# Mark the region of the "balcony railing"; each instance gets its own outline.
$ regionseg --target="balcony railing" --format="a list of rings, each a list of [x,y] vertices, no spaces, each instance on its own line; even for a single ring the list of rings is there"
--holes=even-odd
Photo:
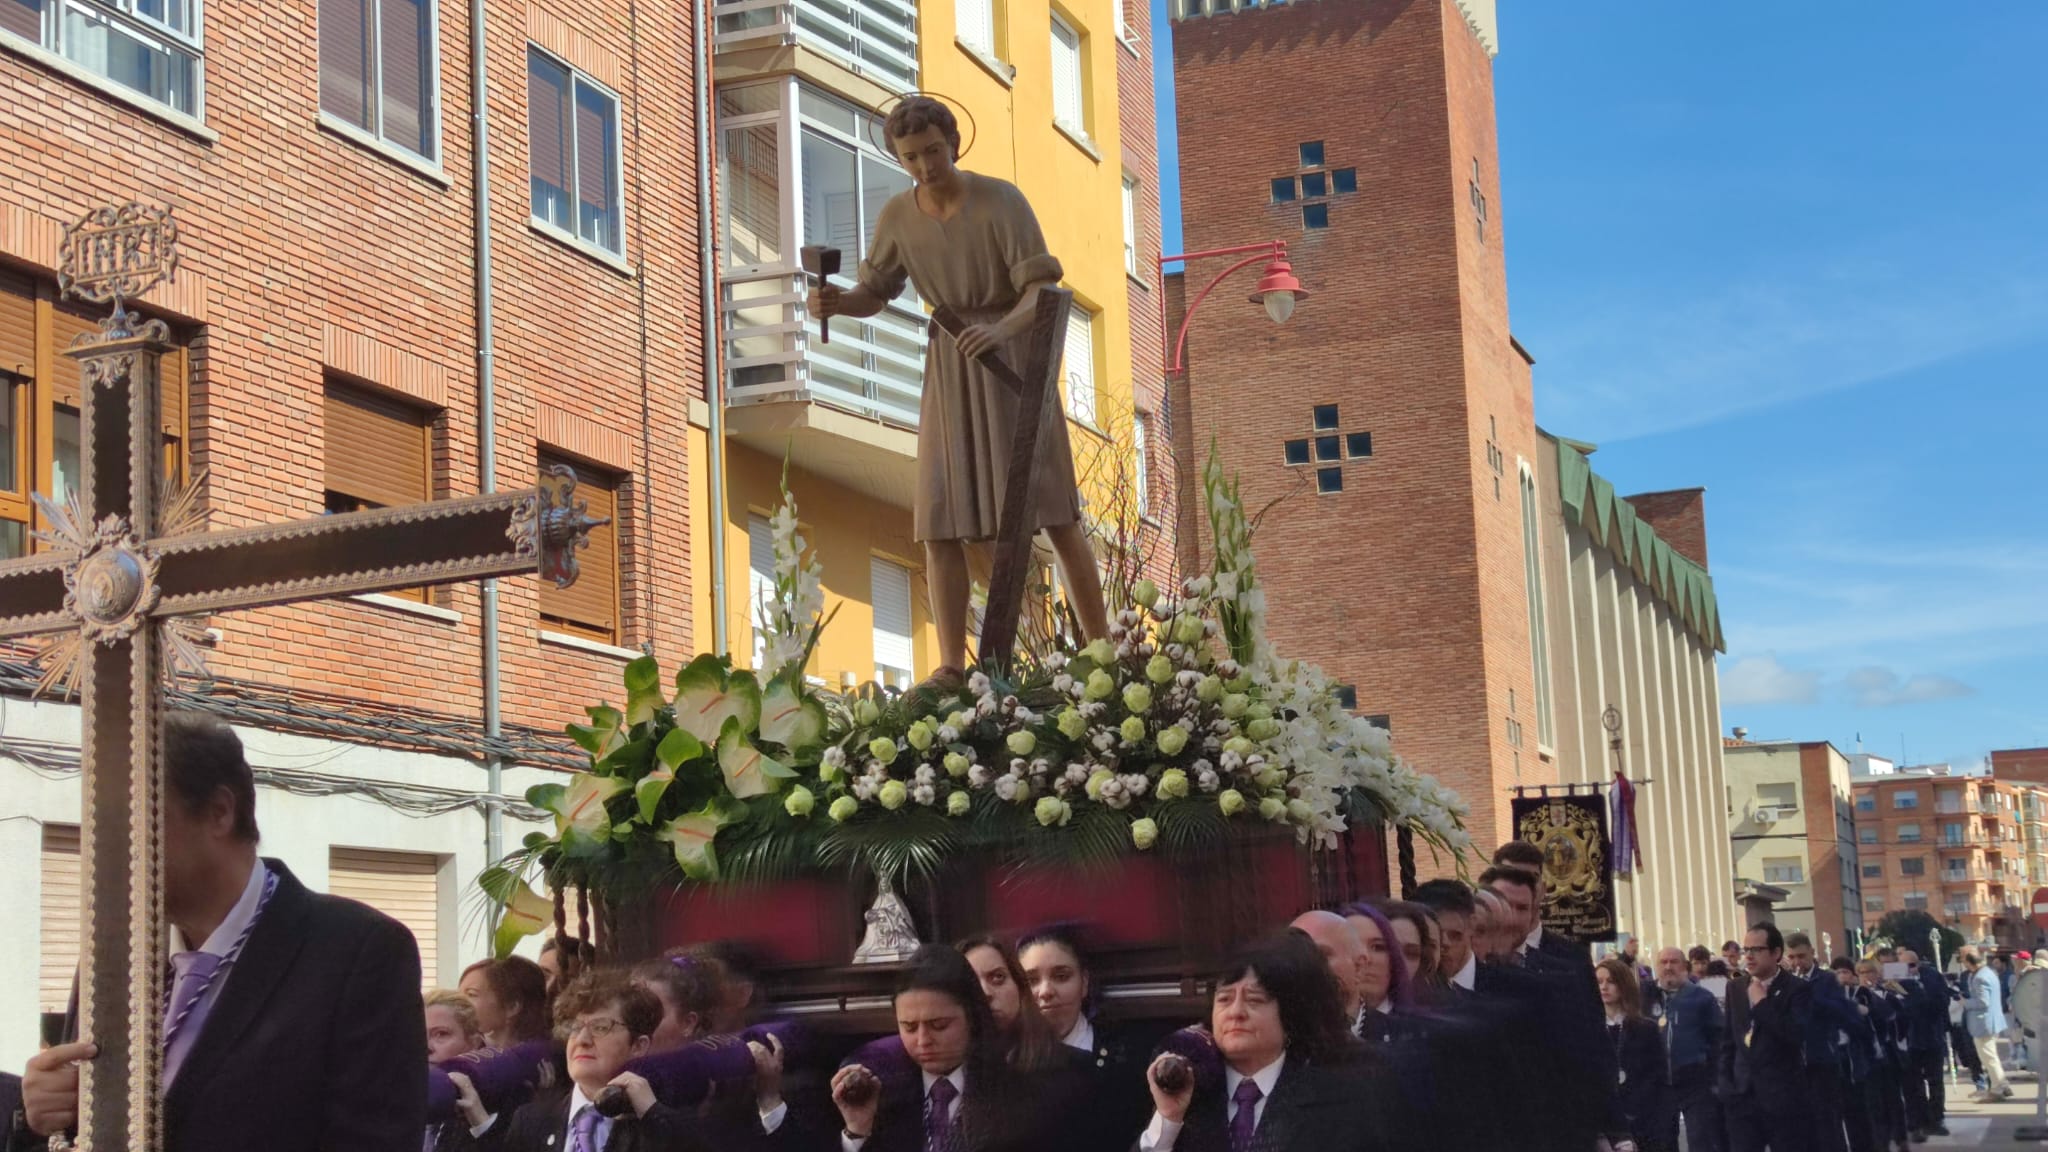
[[[927,321],[919,309],[894,300],[884,311],[864,320],[834,318],[831,343],[818,342],[815,322],[804,319],[805,284],[802,275],[776,272],[752,278],[728,277],[724,305],[727,329],[728,402],[733,406],[781,400],[806,399],[911,429],[918,427]]]
[[[802,44],[900,93],[917,87],[917,5],[903,0],[718,0],[715,6],[716,26],[714,49],[743,48],[763,43]]]

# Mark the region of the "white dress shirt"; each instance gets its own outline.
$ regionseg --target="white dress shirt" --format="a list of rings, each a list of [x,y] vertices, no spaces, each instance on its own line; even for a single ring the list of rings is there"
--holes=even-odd
[[[956,1092],[952,1108],[956,1110],[963,1106],[966,1093],[966,1079],[963,1065],[943,1078],[951,1082]],[[856,1138],[846,1135],[842,1128],[841,1152],[859,1152],[870,1137]],[[922,1073],[924,1099],[928,1099],[932,1086],[941,1078],[927,1071]]]
[[[1066,1046],[1093,1054],[1095,1050],[1095,1033],[1091,1021],[1084,1015],[1078,1017],[1073,1029],[1062,1039]]]
[[[561,1147],[566,1152],[575,1152],[573,1136],[578,1115],[585,1109],[594,1107],[594,1102],[584,1094],[582,1086],[573,1086]],[[613,1118],[600,1116],[591,1137],[591,1152],[603,1152],[609,1139],[614,1123]]]
[[[1451,978],[1451,983],[1469,991],[1476,990],[1476,980],[1477,958],[1476,953],[1468,951],[1468,957],[1461,969]]]
[[[1524,942],[1523,952],[1541,951],[1541,943],[1544,931],[1542,924],[1538,923],[1527,935]]]
[[[241,895],[226,916],[201,946],[194,950],[185,940],[182,931],[175,926],[168,928],[168,952],[172,957],[197,950],[223,959],[255,918],[268,874],[266,867],[260,857],[255,859]],[[221,971],[211,982],[191,1010],[195,1017],[202,1019],[211,1012],[230,976],[231,971]]]
[[[1139,1152],[1171,1152],[1183,1127],[1183,1123],[1169,1120],[1155,1112],[1152,1122],[1140,1137],[1138,1144]],[[1254,1126],[1261,1120],[1286,1063],[1285,1053],[1280,1057],[1248,1078],[1258,1085],[1261,1094],[1254,1107]],[[1226,1107],[1226,1125],[1237,1117],[1235,1095],[1239,1086],[1247,1077],[1226,1065],[1224,1090]]]

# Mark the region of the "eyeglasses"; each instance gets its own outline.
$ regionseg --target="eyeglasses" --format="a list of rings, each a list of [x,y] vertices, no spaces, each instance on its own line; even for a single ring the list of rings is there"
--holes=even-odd
[[[624,1022],[614,1018],[598,1017],[584,1020],[559,1028],[557,1032],[558,1038],[565,1042],[573,1041],[579,1034],[587,1031],[593,1040],[602,1040],[621,1028],[625,1027]]]
[[[1741,949],[1742,954],[1747,955],[1762,955],[1776,950],[1767,946],[1746,946]]]

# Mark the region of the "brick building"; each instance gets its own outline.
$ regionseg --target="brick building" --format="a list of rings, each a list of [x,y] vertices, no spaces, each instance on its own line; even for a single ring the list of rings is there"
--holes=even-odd
[[[1971,942],[1996,943],[2019,932],[2031,886],[2045,882],[2041,853],[2044,790],[1985,777],[1955,775],[1948,765],[1898,767],[1877,759],[1872,771],[1854,779],[1856,829],[1866,923],[1874,924],[1885,911],[1919,909],[1960,931]],[[2030,925],[2023,930],[2027,943],[2035,937]]]
[[[1725,845],[1715,667],[1721,633],[1705,563],[1704,513],[1697,489],[1623,501],[1583,461],[1591,447],[1541,434],[1536,424],[1531,355],[1510,333],[1493,91],[1494,11],[1483,0],[1408,0],[1270,5],[1184,0],[1175,8],[1174,53],[1186,249],[1195,252],[1280,240],[1310,296],[1282,326],[1242,302],[1251,277],[1225,282],[1190,315],[1188,305],[1228,262],[1196,260],[1168,287],[1168,338],[1187,325],[1186,371],[1172,380],[1183,491],[1180,544],[1191,564],[1206,547],[1192,480],[1212,449],[1240,479],[1248,508],[1267,508],[1256,542],[1279,645],[1347,683],[1358,711],[1387,719],[1400,751],[1465,796],[1482,847],[1507,839],[1513,789],[1611,780],[1614,765],[1600,718],[1610,705],[1624,714],[1625,761],[1633,779],[1649,779],[1638,813],[1649,868],[1621,899],[1624,930],[1686,942],[1729,935],[1738,919]],[[1245,100],[1284,78],[1288,99]]]
[[[1725,741],[1724,756],[1735,880],[1739,883],[1760,882],[1784,888],[1788,896],[1774,909],[1773,919],[1783,929],[1808,931],[1818,944],[1825,933],[1834,954],[1850,954],[1859,933],[1876,923],[1876,915],[1866,919],[1861,878],[1869,857],[1859,858],[1849,760],[1827,742],[1751,742],[1737,738]]]
[[[91,207],[131,198],[174,205],[183,238],[180,275],[141,303],[171,325],[179,347],[165,381],[166,453],[177,472],[206,478],[204,500],[216,528],[527,486],[544,459],[574,465],[595,508],[616,521],[594,537],[578,589],[543,593],[531,578],[430,590],[217,617],[209,682],[186,682],[187,698],[237,720],[258,771],[264,845],[312,887],[367,895],[405,918],[421,941],[429,982],[447,983],[484,947],[467,889],[489,854],[516,842],[529,825],[489,816],[568,758],[559,730],[585,702],[616,694],[621,665],[645,643],[668,655],[693,652],[691,486],[684,429],[704,422],[689,3],[647,0],[633,7],[569,0],[487,6],[481,43],[471,40],[470,6],[450,0],[209,0],[160,6],[120,0],[15,0],[0,10],[0,171],[0,518],[0,557],[34,547],[30,490],[62,496],[77,471],[77,366],[60,352],[92,317],[56,297],[58,233]],[[31,881],[9,885],[0,953],[0,1058],[13,1065],[34,1049],[36,1008],[62,1010],[76,932],[77,710],[7,698],[0,761],[0,869]],[[489,289],[480,290],[478,187],[471,126],[489,112]],[[1,678],[14,696],[25,688],[17,652]],[[472,62],[482,59],[486,97],[472,100]]]
[[[1990,771],[1994,778],[2010,782],[2048,785],[2048,748],[1992,750],[1989,755]]]

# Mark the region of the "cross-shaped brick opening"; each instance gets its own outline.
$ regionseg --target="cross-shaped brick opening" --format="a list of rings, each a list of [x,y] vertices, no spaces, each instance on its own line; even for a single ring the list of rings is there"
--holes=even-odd
[[[1316,489],[1321,495],[1343,492],[1343,462],[1371,457],[1372,441],[1370,431],[1346,431],[1342,429],[1338,404],[1313,405],[1311,416],[1311,436],[1285,441],[1283,455],[1285,464],[1291,467],[1314,466]]]
[[[1308,141],[1298,144],[1299,169],[1296,173],[1272,179],[1270,183],[1271,204],[1299,204],[1304,230],[1319,230],[1329,227],[1330,198],[1357,193],[1357,170],[1353,167],[1331,168],[1327,166],[1323,141]]]
[[[1472,162],[1469,196],[1473,209],[1479,237],[1482,243],[1485,239],[1488,216],[1488,202],[1481,188],[1479,163],[1476,157]]]

